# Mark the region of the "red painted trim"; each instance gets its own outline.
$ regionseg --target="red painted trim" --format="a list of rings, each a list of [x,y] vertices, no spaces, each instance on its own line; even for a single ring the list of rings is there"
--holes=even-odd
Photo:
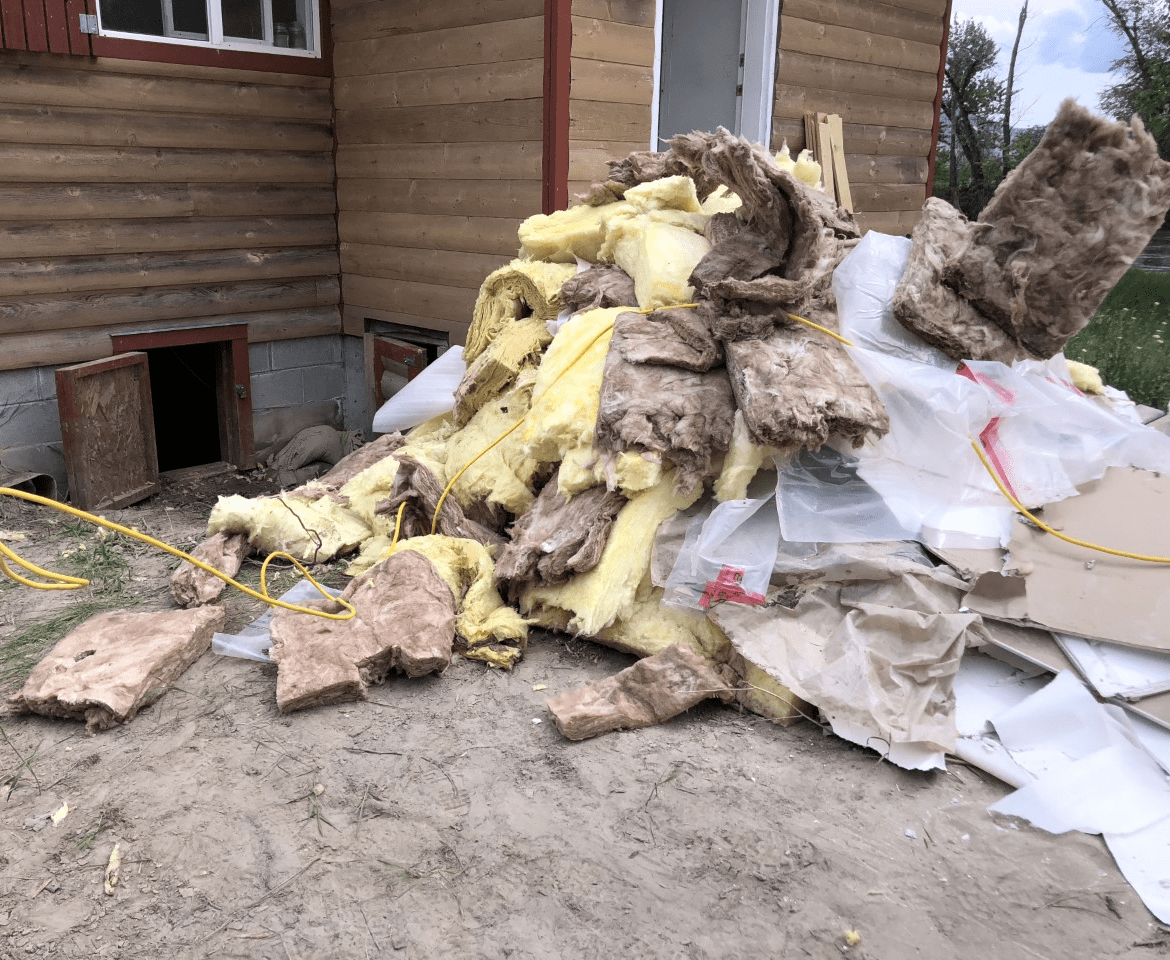
[[[545,0],[543,127],[542,173],[543,177],[542,208],[545,214],[568,207],[569,137],[569,97],[571,81],[571,47],[572,37],[571,0]]]
[[[948,50],[950,24],[953,0],[948,0],[944,16],[944,30],[940,50],[940,59],[937,91],[934,106],[934,118],[932,130],[932,138],[928,164],[928,177],[926,185],[925,199],[929,199],[932,195],[936,164],[938,144],[941,128],[941,109],[945,80],[945,69]]]
[[[80,14],[89,12],[85,0],[66,0],[66,23],[68,31],[69,45],[69,52],[74,55],[91,55],[89,35],[81,32],[79,18]]]
[[[226,324],[213,326],[190,328],[177,328],[172,330],[131,334],[117,334],[111,336],[112,346],[115,353],[216,342],[243,339],[246,343],[248,332],[247,324]]]
[[[3,30],[3,48],[13,50],[26,50],[23,9],[21,0],[0,0],[0,24]]]
[[[47,52],[49,48],[44,5],[42,0],[24,0],[24,15],[27,49],[34,52]]]
[[[47,38],[50,52],[66,54],[70,53],[69,32],[66,17],[66,0],[45,0],[44,7],[45,11]]]

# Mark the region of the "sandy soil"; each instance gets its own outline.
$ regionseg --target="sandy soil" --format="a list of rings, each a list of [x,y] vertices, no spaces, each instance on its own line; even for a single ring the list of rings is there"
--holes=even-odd
[[[1105,958],[1170,956],[1170,932],[1157,924],[1125,883],[1098,837],[1048,835],[985,812],[1007,787],[956,762],[947,773],[908,774],[806,722],[786,729],[711,703],[658,728],[569,743],[552,727],[543,699],[616,671],[631,660],[590,643],[539,633],[522,663],[509,675],[458,659],[441,678],[386,683],[366,702],[282,716],[275,709],[273,667],[206,654],[162,699],[125,727],[87,738],[80,723],[5,717],[0,769],[0,958],[473,958],[883,958]],[[121,519],[184,547],[197,543],[215,490],[173,486],[145,506],[120,512]],[[75,540],[45,513],[7,503],[0,505],[0,530],[29,533],[20,551],[49,567]],[[77,597],[7,589],[0,593],[0,642]],[[129,588],[149,606],[168,606],[169,557],[133,550]],[[103,893],[103,869],[116,843],[122,856],[121,882],[111,897]],[[257,604],[232,597],[228,625],[238,627],[260,612]],[[74,809],[59,826],[32,827],[64,802]],[[240,492],[262,492],[244,478],[221,478]]]

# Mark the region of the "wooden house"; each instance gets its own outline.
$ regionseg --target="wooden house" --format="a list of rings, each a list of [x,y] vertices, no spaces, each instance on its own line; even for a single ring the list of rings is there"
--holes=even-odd
[[[248,465],[288,412],[332,405],[348,428],[365,427],[387,372],[409,376],[446,345],[462,341],[483,276],[516,254],[516,226],[528,215],[563,207],[614,159],[693,126],[730,125],[753,139],[802,148],[806,110],[841,114],[854,207],[863,226],[902,234],[912,227],[928,191],[950,0],[749,0],[726,4],[693,0],[0,0],[0,460],[6,468],[62,473],[61,436],[75,437],[104,412],[100,397],[61,403],[57,382],[94,371],[55,375],[55,369],[140,350],[152,390],[154,437],[162,470],[221,460]]]

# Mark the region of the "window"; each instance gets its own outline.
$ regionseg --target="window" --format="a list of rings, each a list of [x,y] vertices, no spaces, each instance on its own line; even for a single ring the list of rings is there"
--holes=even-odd
[[[316,0],[98,0],[99,34],[105,37],[128,39],[146,39],[189,46],[210,47],[217,49],[317,57],[321,55],[319,12]]]

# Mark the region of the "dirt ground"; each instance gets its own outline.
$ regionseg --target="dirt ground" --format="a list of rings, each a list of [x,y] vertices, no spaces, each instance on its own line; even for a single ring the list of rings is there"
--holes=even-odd
[[[1001,782],[955,762],[946,773],[910,774],[827,734],[811,721],[785,728],[709,703],[664,726],[570,744],[555,731],[543,700],[624,668],[631,659],[586,641],[536,633],[524,660],[509,674],[458,659],[441,678],[389,681],[363,702],[280,716],[275,707],[273,667],[206,654],[160,701],[123,727],[87,738],[80,723],[25,717],[3,717],[0,766],[0,959],[20,958],[477,958],[870,958],[1105,958],[1170,956],[1170,931],[1157,924],[1119,874],[1099,837],[1053,836],[990,816],[985,808],[1008,790]],[[258,494],[264,486],[239,476],[168,488],[145,505],[110,515],[184,548],[199,542],[216,489]],[[42,509],[0,502],[2,538],[31,559],[56,570],[86,536]],[[12,587],[0,591],[0,646],[78,599]],[[129,559],[123,594],[144,609],[169,606],[169,557],[136,548],[119,548]],[[121,881],[110,897],[103,892],[103,870],[116,843],[122,855]],[[233,595],[228,626],[236,629],[261,612],[259,604]],[[57,827],[43,820],[65,802],[73,809]]]

